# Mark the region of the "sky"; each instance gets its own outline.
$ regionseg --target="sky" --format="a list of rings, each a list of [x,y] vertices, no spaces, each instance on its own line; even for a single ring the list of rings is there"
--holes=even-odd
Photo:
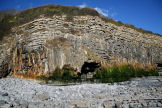
[[[131,24],[139,28],[143,28],[143,29],[151,31],[155,33],[158,33],[162,35],[162,0],[0,0],[0,10],[15,9],[19,10],[23,10],[29,8],[40,6],[48,4],[67,5],[83,7],[90,7],[95,9],[100,13],[108,17],[111,17],[117,21],[122,21],[120,22]]]

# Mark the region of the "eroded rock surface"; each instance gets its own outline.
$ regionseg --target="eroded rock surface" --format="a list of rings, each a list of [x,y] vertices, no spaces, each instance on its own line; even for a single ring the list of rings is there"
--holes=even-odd
[[[68,86],[58,86],[42,85],[37,82],[33,82],[33,81],[16,78],[8,78],[0,79],[0,108],[9,108],[11,107],[16,108],[20,107],[27,108],[74,108],[78,107],[81,108],[85,107],[92,108],[115,108],[113,107],[122,108],[142,108],[146,107],[161,108],[162,106],[162,77],[149,77],[147,78],[140,78],[134,79],[131,81],[124,82],[112,84],[83,84]]]
[[[3,67],[5,66],[3,62],[6,62],[6,58],[11,58],[7,62],[8,70],[16,75],[34,76],[41,75],[47,75],[53,72],[57,66],[61,68],[64,64],[69,64],[73,67],[79,72],[84,62],[90,61],[99,63],[104,64],[109,61],[113,58],[118,58],[123,59],[127,61],[135,61],[146,64],[149,63],[153,64],[162,62],[162,37],[156,35],[150,34],[143,34],[136,31],[130,28],[123,26],[117,26],[111,23],[105,23],[102,19],[97,16],[74,16],[72,21],[68,21],[65,15],[59,16],[54,16],[51,18],[41,16],[38,18],[30,22],[20,26],[12,28],[12,33],[11,35],[12,39],[7,39],[12,41],[2,43],[1,47],[0,70],[6,71]]]

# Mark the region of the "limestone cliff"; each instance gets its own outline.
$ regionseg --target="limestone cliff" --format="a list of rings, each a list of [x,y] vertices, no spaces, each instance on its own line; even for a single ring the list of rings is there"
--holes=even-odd
[[[84,15],[80,16],[73,16],[72,20],[67,20],[68,15],[53,15],[53,17],[47,17],[42,15],[27,23],[17,26],[13,27],[11,31],[10,36],[4,38],[0,45],[0,50],[1,54],[0,59],[0,76],[4,76],[8,73],[11,73],[16,76],[24,76],[29,77],[43,75],[50,75],[54,71],[56,67],[62,68],[65,64],[69,64],[74,67],[79,73],[84,62],[96,62],[102,64],[109,62],[114,58],[123,59],[127,61],[135,61],[141,63],[147,64],[147,63],[151,64],[162,63],[162,37],[152,34],[144,34],[132,29],[125,26],[117,26],[111,23],[103,21],[99,16]]]

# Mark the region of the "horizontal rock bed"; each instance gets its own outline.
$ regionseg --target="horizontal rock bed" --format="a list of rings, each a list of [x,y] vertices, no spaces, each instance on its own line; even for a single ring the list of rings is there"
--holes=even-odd
[[[114,108],[112,107],[119,108],[137,108],[137,107],[141,108],[148,107],[157,108],[161,108],[162,106],[162,77],[150,77],[146,78],[136,78],[130,81],[123,82],[110,84],[111,83],[103,84],[85,84],[66,86],[57,86],[45,85],[39,84],[39,82],[17,78],[6,78],[0,79],[0,108],[55,108],[53,107],[60,108],[87,108],[85,107],[92,108]]]

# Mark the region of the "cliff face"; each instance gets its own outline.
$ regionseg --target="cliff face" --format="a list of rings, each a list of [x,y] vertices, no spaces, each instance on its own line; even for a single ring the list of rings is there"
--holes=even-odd
[[[73,67],[79,72],[85,61],[86,62],[96,62],[102,64],[109,62],[114,58],[118,58],[123,59],[127,61],[134,61],[145,64],[149,63],[154,64],[162,62],[162,37],[156,35],[150,34],[143,34],[136,31],[130,28],[123,26],[117,26],[111,23],[105,23],[100,17],[96,16],[75,16],[69,20],[66,15],[60,16],[55,16],[55,14],[52,18],[44,17],[43,15],[38,18],[30,22],[23,25],[12,28],[12,32],[10,37],[5,39],[1,42],[1,46],[0,50],[1,54],[0,63],[0,73],[11,72],[15,75],[22,76],[22,75],[29,76],[48,75],[54,71],[56,67],[62,68],[65,64],[69,64]]]

